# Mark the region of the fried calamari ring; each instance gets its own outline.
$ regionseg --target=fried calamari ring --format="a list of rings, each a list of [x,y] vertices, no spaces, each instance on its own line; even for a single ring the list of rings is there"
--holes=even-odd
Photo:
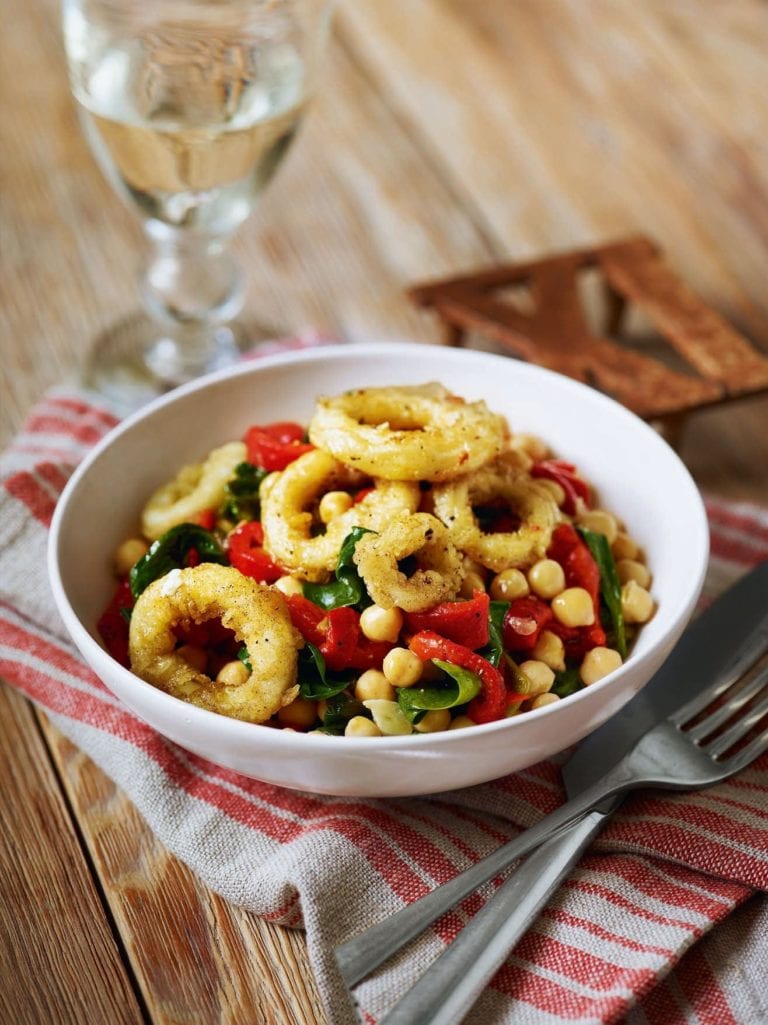
[[[234,475],[236,466],[247,459],[246,445],[241,442],[231,442],[211,451],[203,463],[183,467],[174,479],[160,488],[151,496],[142,513],[141,524],[143,534],[150,540],[156,539],[177,524],[188,521],[204,510],[218,507],[224,501],[226,484]]]
[[[463,578],[463,565],[458,552],[449,539],[447,529],[439,520],[427,513],[402,513],[394,517],[378,534],[366,534],[358,541],[353,558],[364,581],[369,594],[376,604],[386,609],[396,606],[405,611],[418,612],[457,595]],[[398,563],[411,557],[418,566],[410,576],[400,570]]]
[[[309,426],[309,437],[313,444],[328,451],[342,462],[377,478],[414,481],[441,481],[472,470],[492,460],[502,449],[508,429],[504,418],[491,412],[482,401],[468,402],[433,384],[417,387],[380,387],[356,390],[331,398],[320,398]]]
[[[502,457],[495,463],[466,476],[437,486],[433,490],[434,514],[448,527],[451,540],[460,551],[485,567],[497,573],[509,568],[529,565],[545,555],[550,543],[553,529],[560,519],[559,509],[549,489],[541,482],[514,468],[514,464]],[[482,530],[474,510],[480,506],[500,501],[521,521],[516,530],[487,533]]]
[[[233,568],[205,562],[193,568],[175,570],[150,584],[137,600],[131,617],[129,643],[132,670],[141,678],[172,695],[199,707],[234,718],[256,723],[264,722],[296,696],[297,650],[304,642],[293,627],[285,603],[279,592],[256,583]],[[175,649],[177,640],[173,629],[201,623],[218,618],[248,650],[253,672],[243,684],[231,687],[215,681],[192,667]]]
[[[268,486],[260,491],[265,550],[279,565],[312,581],[325,580],[336,565],[342,542],[354,525],[377,530],[393,515],[402,510],[412,512],[418,507],[420,496],[418,485],[410,482],[375,480],[373,490],[348,510],[330,521],[324,533],[312,535],[317,523],[312,510],[323,493],[334,490],[360,486],[366,478],[345,466],[326,452],[316,449],[299,457],[282,471],[267,478]]]

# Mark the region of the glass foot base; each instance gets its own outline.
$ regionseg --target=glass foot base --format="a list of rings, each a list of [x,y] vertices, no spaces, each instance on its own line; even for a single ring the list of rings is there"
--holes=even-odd
[[[275,333],[249,324],[247,330],[240,324],[230,324],[205,330],[195,327],[166,328],[146,316],[137,315],[126,318],[105,331],[97,340],[83,369],[82,376],[84,385],[107,399],[121,415],[126,415],[179,385],[211,372],[236,364],[244,353],[263,341],[275,337]]]

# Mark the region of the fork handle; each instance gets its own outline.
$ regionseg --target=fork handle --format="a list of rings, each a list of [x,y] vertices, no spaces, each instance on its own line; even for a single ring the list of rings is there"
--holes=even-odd
[[[625,774],[622,760],[608,776],[581,792],[520,835],[504,844],[482,860],[389,917],[358,934],[335,950],[337,964],[348,987],[353,987],[441,915],[482,885],[551,837],[560,835],[572,821],[579,818],[613,794],[626,790],[631,783],[631,777]]]
[[[380,1025],[455,1025],[462,1020],[511,951],[577,861],[618,803],[613,800],[573,823],[565,832],[546,842],[523,862],[418,980],[382,1019]]]

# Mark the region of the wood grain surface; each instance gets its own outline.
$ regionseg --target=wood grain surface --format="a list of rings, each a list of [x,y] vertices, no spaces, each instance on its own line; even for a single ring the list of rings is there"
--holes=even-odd
[[[340,0],[321,90],[299,139],[261,207],[237,237],[236,249],[248,272],[247,320],[257,332],[288,332],[311,325],[351,337],[403,337],[436,342],[443,337],[435,320],[405,298],[415,282],[637,234],[654,237],[684,280],[764,352],[768,352],[768,10],[762,0],[484,0],[411,0],[406,4]],[[237,1023],[254,1020],[270,1024],[326,1025],[300,934],[278,929],[222,902],[164,850],[114,785],[23,701],[6,689],[0,695],[0,755],[3,781],[0,841],[0,1019],[26,1023]],[[75,372],[100,330],[137,307],[136,275],[143,248],[138,227],[101,178],[81,137],[67,86],[55,0],[0,1],[0,341],[0,444],[6,444],[43,390]],[[768,401],[761,397],[696,414],[683,437],[681,453],[704,491],[768,504]]]

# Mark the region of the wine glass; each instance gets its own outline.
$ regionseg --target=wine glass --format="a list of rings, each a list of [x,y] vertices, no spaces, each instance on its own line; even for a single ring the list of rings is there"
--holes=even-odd
[[[312,92],[329,20],[330,0],[62,0],[63,30],[71,83],[89,145],[114,190],[137,212],[152,251],[139,283],[145,311],[114,326],[96,343],[83,373],[88,384],[128,410],[174,386],[236,361],[250,341],[233,319],[244,304],[243,277],[227,246],[232,235],[247,219],[290,145]]]

